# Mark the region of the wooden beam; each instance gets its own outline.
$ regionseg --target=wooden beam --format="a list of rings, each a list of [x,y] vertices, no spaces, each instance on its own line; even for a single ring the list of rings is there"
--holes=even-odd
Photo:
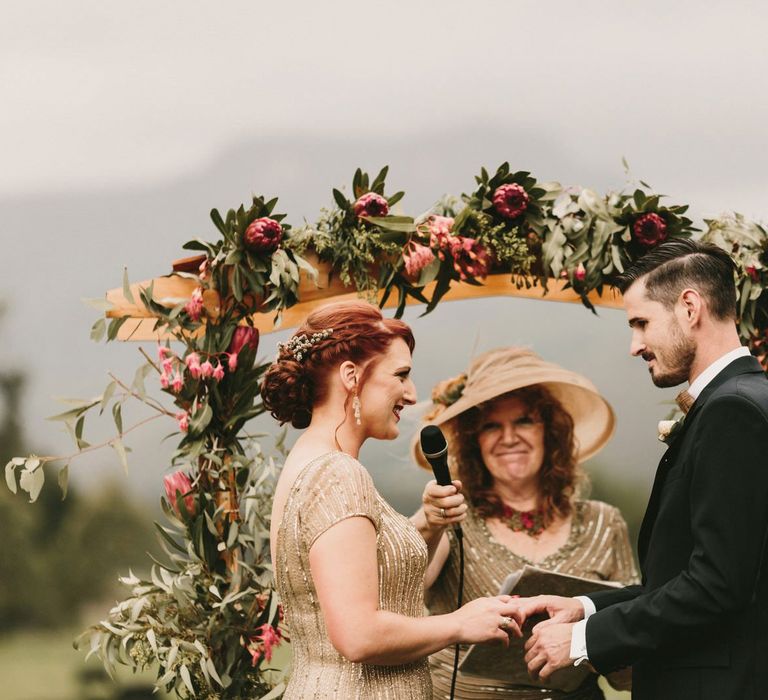
[[[275,326],[275,313],[261,313],[253,315],[254,325],[263,333],[295,327],[313,310],[329,303],[358,298],[357,294],[352,288],[345,286],[337,276],[331,277],[329,266],[320,264],[317,286],[303,271],[299,291],[301,302],[283,311],[280,326]],[[489,275],[481,286],[455,282],[440,303],[456,300],[506,296],[581,304],[581,298],[571,289],[565,289],[566,280],[549,279],[547,293],[538,284],[526,289],[524,277],[513,278],[507,273]],[[117,339],[140,341],[154,340],[166,337],[153,329],[155,319],[140,303],[132,304],[125,298],[122,288],[108,290],[106,297],[114,306],[106,315],[111,318],[129,316],[119,331]],[[140,300],[139,290],[148,288],[153,282],[153,299],[170,309],[181,301],[190,298],[193,290],[199,285],[196,280],[172,274],[131,285],[131,291],[135,300]],[[589,301],[597,307],[622,308],[622,298],[619,292],[611,287],[605,287],[602,297],[593,292],[588,295]],[[426,287],[425,296],[430,297],[434,288],[434,282]],[[390,298],[385,307],[397,306],[397,299]],[[409,297],[407,304],[419,304],[417,300]]]

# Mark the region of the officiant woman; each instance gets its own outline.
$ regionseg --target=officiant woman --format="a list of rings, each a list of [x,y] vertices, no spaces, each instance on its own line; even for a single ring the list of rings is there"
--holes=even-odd
[[[508,347],[478,355],[464,375],[439,383],[432,392],[433,405],[424,420],[442,428],[448,440],[454,486],[427,485],[423,494],[423,507],[411,518],[434,553],[426,574],[426,601],[431,614],[443,614],[455,609],[459,570],[457,543],[450,525],[460,522],[464,532],[465,554],[464,601],[497,593],[506,576],[527,564],[570,575],[626,584],[638,581],[624,518],[614,506],[580,497],[585,481],[579,464],[600,451],[613,433],[614,417],[611,407],[588,379],[542,359],[527,349]],[[578,689],[569,694],[533,682],[525,686],[459,673],[456,698],[489,698],[595,700],[604,697],[592,673]],[[445,649],[430,658],[435,698],[448,698],[453,661],[453,650]],[[620,672],[608,680],[616,687],[629,686],[629,672]],[[423,467],[428,466],[414,441],[414,456]]]

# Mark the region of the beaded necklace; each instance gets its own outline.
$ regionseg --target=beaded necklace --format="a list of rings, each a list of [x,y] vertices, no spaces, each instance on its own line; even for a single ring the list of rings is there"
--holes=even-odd
[[[531,537],[536,537],[542,533],[546,528],[546,524],[543,510],[539,509],[527,511],[521,511],[513,508],[503,503],[500,509],[499,519],[505,525],[514,532],[524,532]]]

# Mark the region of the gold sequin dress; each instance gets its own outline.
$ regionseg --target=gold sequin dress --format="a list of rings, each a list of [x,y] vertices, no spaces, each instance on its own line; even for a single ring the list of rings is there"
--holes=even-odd
[[[425,614],[423,582],[427,563],[427,547],[422,537],[408,519],[398,513],[378,494],[367,471],[357,460],[341,452],[333,452],[315,459],[304,467],[291,488],[277,535],[275,569],[277,590],[284,607],[287,627],[290,632],[293,656],[291,677],[284,695],[285,700],[308,700],[316,698],[383,700],[428,700],[433,696],[427,659],[409,664],[386,666],[352,662],[342,657],[330,642],[310,571],[309,550],[316,539],[333,525],[349,517],[362,516],[370,519],[376,529],[379,582],[379,609],[418,618]]]
[[[624,584],[637,583],[638,579],[625,522],[616,508],[598,501],[575,501],[569,538],[562,547],[541,561],[536,563],[514,553],[494,538],[482,517],[471,508],[463,525],[465,554],[464,601],[496,594],[507,575],[527,564],[556,572],[598,580],[620,582]],[[484,700],[510,698],[517,700],[598,700],[604,698],[594,674],[577,690],[569,693],[530,686],[524,687],[476,676],[465,675],[460,672],[457,679],[455,698],[463,700]],[[449,531],[450,555],[437,580],[427,592],[427,604],[432,615],[446,613],[455,609],[459,567],[458,548],[453,534]],[[435,700],[448,699],[454,658],[453,649],[447,649],[430,656]]]

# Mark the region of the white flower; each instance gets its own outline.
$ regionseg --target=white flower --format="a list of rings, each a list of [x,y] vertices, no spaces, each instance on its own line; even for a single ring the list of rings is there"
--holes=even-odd
[[[679,425],[680,421],[674,420],[661,420],[658,424],[658,439],[663,442],[666,442],[675,430],[678,425]]]
[[[577,202],[573,201],[571,194],[566,191],[559,194],[555,200],[552,209],[552,214],[557,218],[561,219],[568,215],[579,211],[579,206]]]

